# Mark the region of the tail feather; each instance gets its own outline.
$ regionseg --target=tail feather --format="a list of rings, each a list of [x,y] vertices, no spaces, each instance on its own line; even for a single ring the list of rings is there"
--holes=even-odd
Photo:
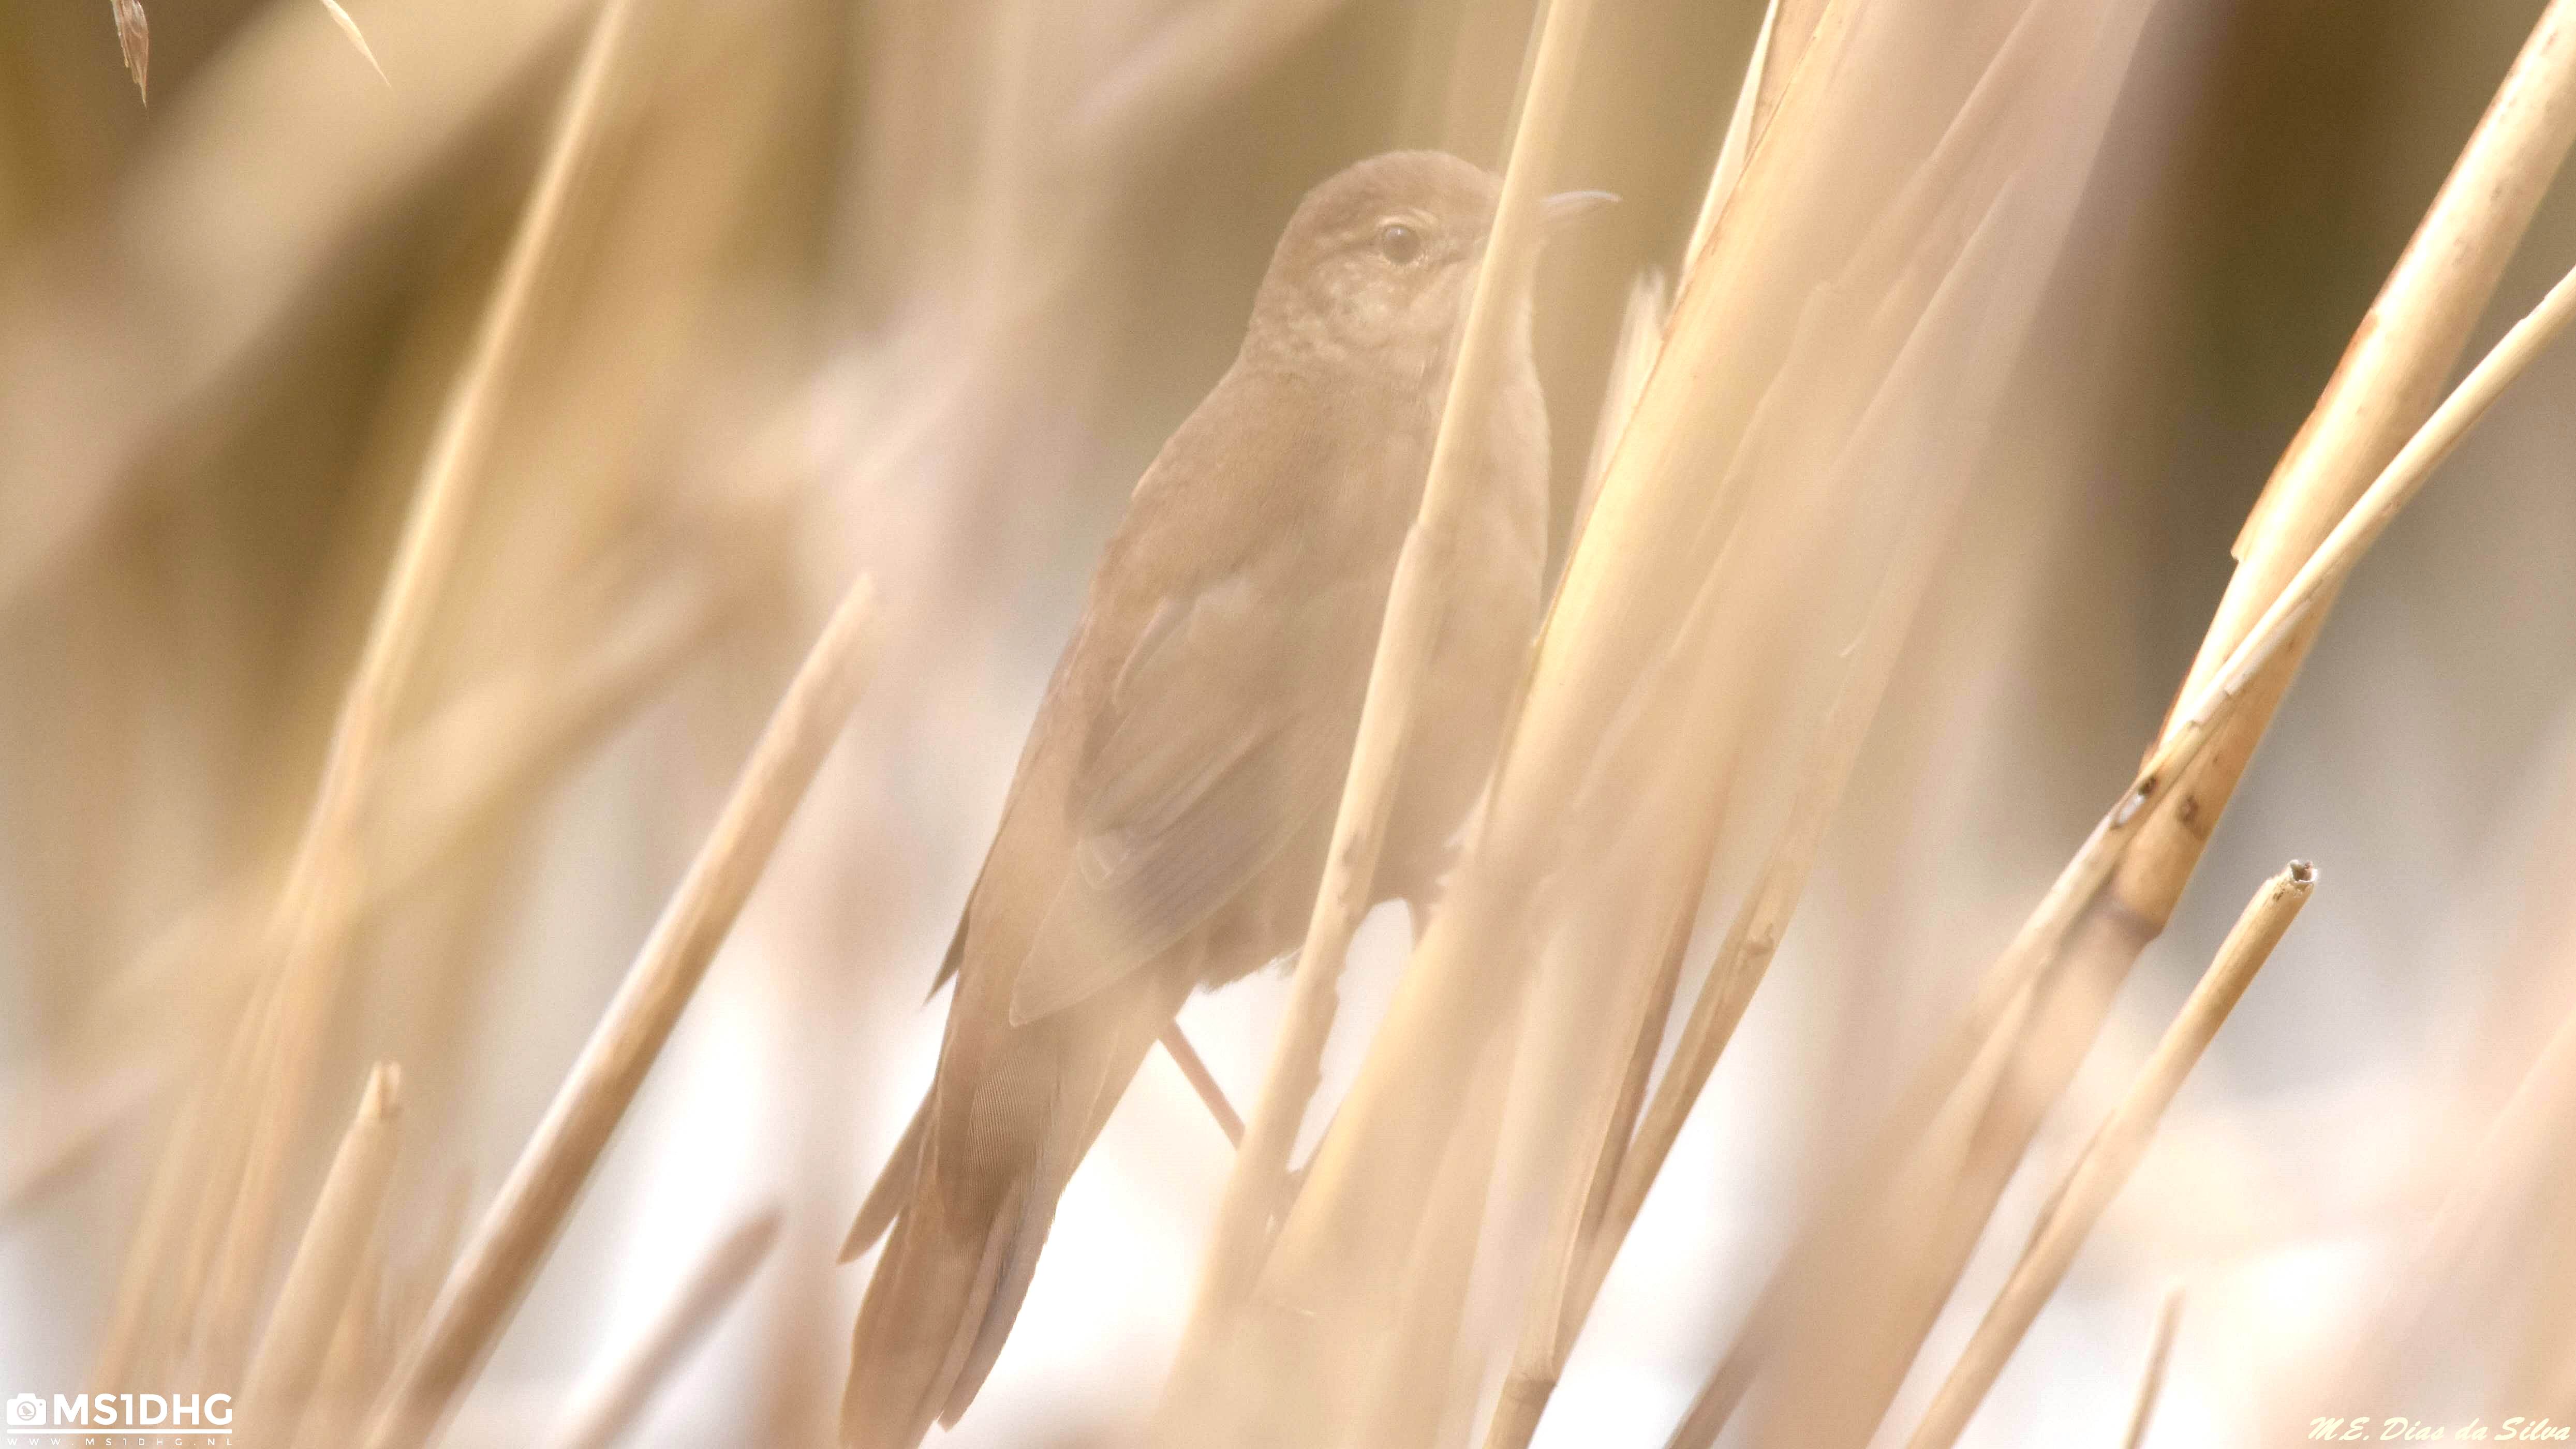
[[[994,1364],[1028,1292],[1052,1214],[1041,1210],[1036,1194],[1017,1200],[1014,1209],[997,1222],[986,1266],[993,1272],[988,1291],[960,1325],[959,1354],[948,1378],[938,1423],[952,1429],[977,1395]]]
[[[908,1200],[912,1197],[918,1178],[922,1144],[931,1102],[927,1093],[862,1204],[840,1252],[839,1262],[846,1264],[865,1254],[886,1232]]]
[[[1075,1166],[1092,1144],[1119,1092],[1112,1089],[1105,1102],[1085,1103],[1083,1115],[1067,1125],[1051,1110],[1041,1141],[1034,1188],[1016,1201],[1017,1224],[1012,1226],[993,1293],[983,1308],[976,1336],[951,1386],[939,1422],[951,1428],[976,1396],[990,1371],[1025,1300],[1043,1245],[1050,1232],[1055,1208]],[[996,1236],[1011,1214],[996,1221]]]
[[[977,1232],[970,1223],[949,1221],[917,1204],[899,1220],[854,1332],[852,1372],[843,1403],[842,1438],[848,1449],[914,1449],[936,1418],[949,1423],[965,1407],[957,1390],[970,1363],[980,1358],[986,1370],[998,1345],[985,1351],[997,1290],[1014,1258],[1036,1256],[1017,1249],[1028,1184],[1016,1183],[997,1214]],[[1023,1293],[1027,1274],[1018,1274]]]

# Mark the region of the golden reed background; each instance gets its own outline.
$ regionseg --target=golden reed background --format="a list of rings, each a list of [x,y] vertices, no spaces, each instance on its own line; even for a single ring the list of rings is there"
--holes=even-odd
[[[832,1263],[851,1209],[912,1109],[941,1012],[920,999],[987,839],[1031,711],[1129,486],[1222,368],[1298,195],[1351,158],[1438,145],[1499,168],[1538,18],[1527,0],[349,0],[382,79],[319,3],[148,3],[150,106],[123,70],[108,4],[29,0],[0,9],[0,1394],[166,1387],[257,1393],[243,1437],[354,1443],[640,949],[680,974],[722,931],[646,943],[826,615],[863,573],[872,608],[799,696],[819,712],[782,740],[776,805],[832,745],[767,869],[702,882],[716,897],[759,880],[444,1435],[447,1443],[829,1443],[863,1266]],[[1889,1148],[1976,985],[2156,739],[2231,572],[2230,547],[2534,26],[2576,25],[2569,4],[2405,0],[1784,0],[1740,196],[1705,253],[1691,244],[1764,13],[1748,0],[1595,0],[1554,132],[1554,184],[1626,199],[1554,249],[1540,278],[1539,341],[1555,424],[1560,562],[1589,478],[1608,469],[1596,578],[1638,615],[1573,636],[1526,728],[1589,771],[1531,768],[1514,819],[1562,824],[1495,851],[1493,880],[1555,872],[1545,930],[1497,916],[1445,959],[1528,979],[1512,1088],[1493,1089],[1471,1028],[1365,1062],[1407,931],[1399,912],[1362,928],[1326,1058],[1325,1099],[1361,1085],[1350,1148],[1310,1178],[1209,1418],[1166,1402],[1164,1442],[1660,1444],[1721,1361],[1763,1368],[1727,1443],[1893,1445],[1934,1430],[1952,1369],[2094,1129],[2132,1082],[2252,893],[2294,855],[2318,864],[2315,896],[2191,1078],[1959,1442],[2114,1444],[2127,1432],[2169,1287],[2180,1310],[2147,1443],[2303,1442],[2312,1415],[2456,1428],[2576,1412],[2576,361],[2544,355],[2345,587],[2171,922],[2091,1037],[2079,988],[2013,1014],[1953,1106]],[[1153,1058],[1064,1201],[1046,1266],[960,1445],[1135,1443],[1152,1424],[1214,1232],[1231,1154],[1169,1061]],[[1565,1363],[1556,1203],[1586,1174],[1678,918],[1698,919],[1672,1038],[1739,913],[1777,883],[1835,700],[1888,673],[1775,965],[1669,1156]],[[2576,261],[2576,198],[2464,227],[2499,259],[2453,312],[2375,330],[2445,387]],[[1192,1003],[1182,1024],[1248,1108],[1291,1000],[1284,976]],[[2138,847],[2065,955],[2116,959],[2141,939],[2134,907],[2216,806]],[[1669,345],[1705,364],[1612,385],[1642,269],[1678,280],[1698,256]],[[2286,528],[2281,579],[2441,388],[2413,399]],[[1630,397],[1650,439],[1621,452],[1595,437]],[[1329,1343],[1257,1304],[1326,1303]],[[2557,154],[2532,141],[2507,180],[2545,187]]]

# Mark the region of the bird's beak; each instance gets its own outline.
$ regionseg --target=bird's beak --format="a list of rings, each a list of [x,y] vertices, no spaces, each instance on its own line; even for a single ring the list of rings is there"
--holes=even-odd
[[[1571,223],[1601,210],[1619,201],[1617,194],[1599,190],[1578,190],[1553,194],[1542,203],[1543,228],[1546,235],[1553,236]]]

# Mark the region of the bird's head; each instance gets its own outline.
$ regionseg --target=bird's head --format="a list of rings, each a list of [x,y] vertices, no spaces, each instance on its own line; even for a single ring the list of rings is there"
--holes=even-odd
[[[1499,180],[1484,169],[1440,151],[1386,153],[1354,164],[1314,188],[1300,204],[1277,247],[1255,303],[1252,340],[1334,364],[1384,372],[1398,380],[1420,381],[1444,371],[1460,332],[1496,208]],[[1549,205],[1552,219],[1592,208],[1602,193],[1578,193]]]

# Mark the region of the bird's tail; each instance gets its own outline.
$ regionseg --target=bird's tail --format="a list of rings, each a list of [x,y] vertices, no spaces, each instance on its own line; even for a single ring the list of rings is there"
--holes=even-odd
[[[849,1449],[915,1449],[934,1421],[953,1424],[979,1389],[1021,1304],[1045,1233],[1044,1220],[1052,1216],[1052,1194],[1040,1207],[1028,1176],[1015,1180],[987,1212],[965,1213],[917,1199],[896,1219],[887,1250],[867,1293],[854,1335],[852,1369],[843,1405],[842,1438]]]
[[[1100,1016],[1086,1023],[1057,1019],[1015,1032],[1006,1049],[976,1056],[980,1070],[948,1080],[948,1062],[855,1223],[847,1251],[861,1253],[890,1220],[891,1234],[864,1299],[853,1339],[853,1362],[843,1407],[843,1441],[853,1449],[915,1449],[933,1421],[952,1425],[977,1394],[1020,1311],[1064,1186],[1132,1077],[1156,1029],[1178,1000],[1102,1004]],[[974,1110],[1004,1100],[1021,1104],[1021,1111]],[[942,1092],[973,1090],[973,1096],[943,1105]]]

